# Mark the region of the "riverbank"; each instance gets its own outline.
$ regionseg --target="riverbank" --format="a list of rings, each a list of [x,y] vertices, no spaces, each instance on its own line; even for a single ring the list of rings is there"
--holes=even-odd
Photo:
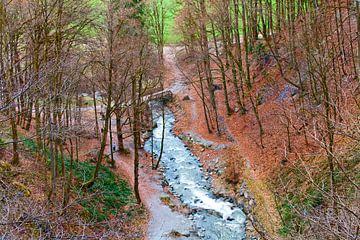
[[[149,219],[146,234],[146,239],[150,240],[163,239],[179,239],[179,237],[189,237],[195,231],[192,223],[186,216],[179,212],[172,209],[177,208],[181,208],[180,204],[172,201],[173,205],[163,200],[172,198],[170,194],[164,189],[163,176],[161,171],[152,170],[151,161],[149,155],[142,150],[140,158],[140,164],[139,177],[140,181],[139,188],[140,194],[142,201],[149,213]],[[126,178],[130,180],[131,185],[133,186],[134,173],[133,162],[133,154],[125,155],[121,155],[115,152],[114,156],[116,163],[116,171],[120,174],[125,175]],[[131,143],[127,143],[126,146],[129,149],[133,149]]]
[[[249,223],[248,236],[253,235],[257,237],[265,232],[269,233],[273,236],[277,236],[277,230],[280,223],[280,218],[276,210],[276,205],[271,192],[267,185],[266,180],[260,172],[255,170],[253,166],[253,160],[254,156],[248,152],[254,148],[245,149],[249,146],[249,141],[244,137],[239,138],[239,134],[233,134],[234,128],[234,124],[228,125],[228,120],[222,117],[224,133],[221,137],[208,133],[206,127],[203,115],[201,99],[193,87],[191,66],[184,64],[178,60],[184,53],[184,48],[173,46],[165,48],[167,72],[166,86],[172,90],[176,96],[176,100],[172,107],[177,119],[174,130],[178,135],[191,136],[191,140],[195,140],[195,144],[189,144],[192,151],[201,159],[202,163],[205,167],[209,166],[209,171],[212,172],[211,168],[217,165],[223,166],[215,168],[216,174],[212,174],[214,181],[214,187],[219,194],[245,203],[252,206],[245,206],[250,214],[254,227]],[[227,164],[232,161],[228,157],[229,155],[236,156],[241,163],[236,168],[241,171],[237,174],[240,178],[236,184],[227,184],[224,172]],[[243,188],[246,184],[248,193],[245,198]],[[214,143],[212,147],[205,146],[210,142]],[[196,141],[197,138],[203,141]]]
[[[246,217],[239,206],[234,201],[215,195],[211,183],[211,179],[205,175],[205,172],[199,160],[189,149],[180,138],[173,134],[173,128],[175,120],[173,113],[166,111],[164,123],[162,117],[154,118],[157,126],[153,131],[154,139],[146,142],[145,149],[149,152],[154,149],[155,154],[159,156],[161,147],[163,128],[164,125],[164,141],[165,147],[162,156],[162,164],[165,169],[164,172],[165,179],[171,190],[191,211],[187,217],[196,225],[196,233],[201,239],[222,240],[245,239],[245,223]]]

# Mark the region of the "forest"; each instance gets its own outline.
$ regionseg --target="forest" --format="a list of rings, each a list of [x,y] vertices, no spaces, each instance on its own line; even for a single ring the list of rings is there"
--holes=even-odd
[[[148,239],[231,240],[314,239],[357,240],[360,236],[360,0],[0,0],[0,239]]]

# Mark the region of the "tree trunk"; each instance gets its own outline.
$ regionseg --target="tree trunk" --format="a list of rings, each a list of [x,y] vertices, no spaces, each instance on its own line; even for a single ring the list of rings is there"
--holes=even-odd
[[[125,151],[123,135],[122,128],[121,115],[119,111],[115,111],[116,123],[117,132],[117,136],[119,152],[122,153]]]
[[[160,162],[162,158],[164,146],[165,131],[166,127],[165,116],[165,106],[162,106],[162,125],[163,123],[162,130],[162,135],[161,142],[160,153],[156,164],[154,168],[152,169],[156,170],[158,169]]]
[[[97,138],[101,137],[100,136],[99,131],[99,124],[98,119],[97,106],[96,95],[94,83],[92,88],[93,98],[93,103],[94,109],[95,125],[95,133]]]
[[[136,80],[134,79],[132,83],[132,91],[133,113],[133,132],[134,154],[134,192],[138,203],[141,203],[141,200],[139,192],[139,158],[140,136],[140,115],[139,102],[136,97],[138,93],[137,88],[137,84]],[[140,90],[141,88],[141,83],[138,87]]]

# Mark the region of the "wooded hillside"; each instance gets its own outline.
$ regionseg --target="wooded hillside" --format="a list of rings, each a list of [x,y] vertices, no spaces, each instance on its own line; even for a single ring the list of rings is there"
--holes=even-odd
[[[6,239],[85,238],[140,239],[150,238],[157,204],[190,219],[200,211],[187,204],[167,181],[168,171],[180,172],[167,167],[164,154],[174,151],[164,135],[169,124],[205,167],[216,166],[216,173],[205,180],[210,182],[209,197],[215,191],[218,180],[226,191],[213,195],[216,200],[229,198],[237,206],[244,206],[242,189],[246,185],[252,197],[244,200],[252,208],[242,207],[248,219],[246,226],[253,225],[256,239],[360,239],[360,122],[360,88],[360,2],[352,0],[48,0],[2,0],[0,4],[0,236]],[[154,146],[154,132],[161,117],[161,147]],[[174,231],[167,233],[167,238],[190,235]],[[167,123],[170,110],[176,116],[175,124]],[[171,219],[165,210],[158,216]],[[202,238],[201,231],[195,227],[196,237]],[[151,141],[151,151],[142,148]]]

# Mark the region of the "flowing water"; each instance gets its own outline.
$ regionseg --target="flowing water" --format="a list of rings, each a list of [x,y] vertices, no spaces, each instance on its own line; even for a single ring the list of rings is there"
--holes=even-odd
[[[185,145],[182,140],[172,133],[175,120],[174,116],[170,111],[166,111],[165,118],[165,128],[164,149],[161,161],[162,166],[165,167],[164,176],[172,190],[173,194],[178,197],[188,207],[193,210],[193,214],[189,217],[194,223],[197,233],[202,239],[217,240],[236,240],[245,238],[245,223],[246,217],[240,208],[233,204],[215,196],[211,189],[211,182],[203,176],[202,170],[198,158],[192,154],[190,150]],[[157,125],[153,130],[153,149],[155,154],[159,157],[163,126],[163,118],[158,116],[153,118],[155,118]],[[151,153],[152,143],[151,138],[145,144],[145,150]]]

